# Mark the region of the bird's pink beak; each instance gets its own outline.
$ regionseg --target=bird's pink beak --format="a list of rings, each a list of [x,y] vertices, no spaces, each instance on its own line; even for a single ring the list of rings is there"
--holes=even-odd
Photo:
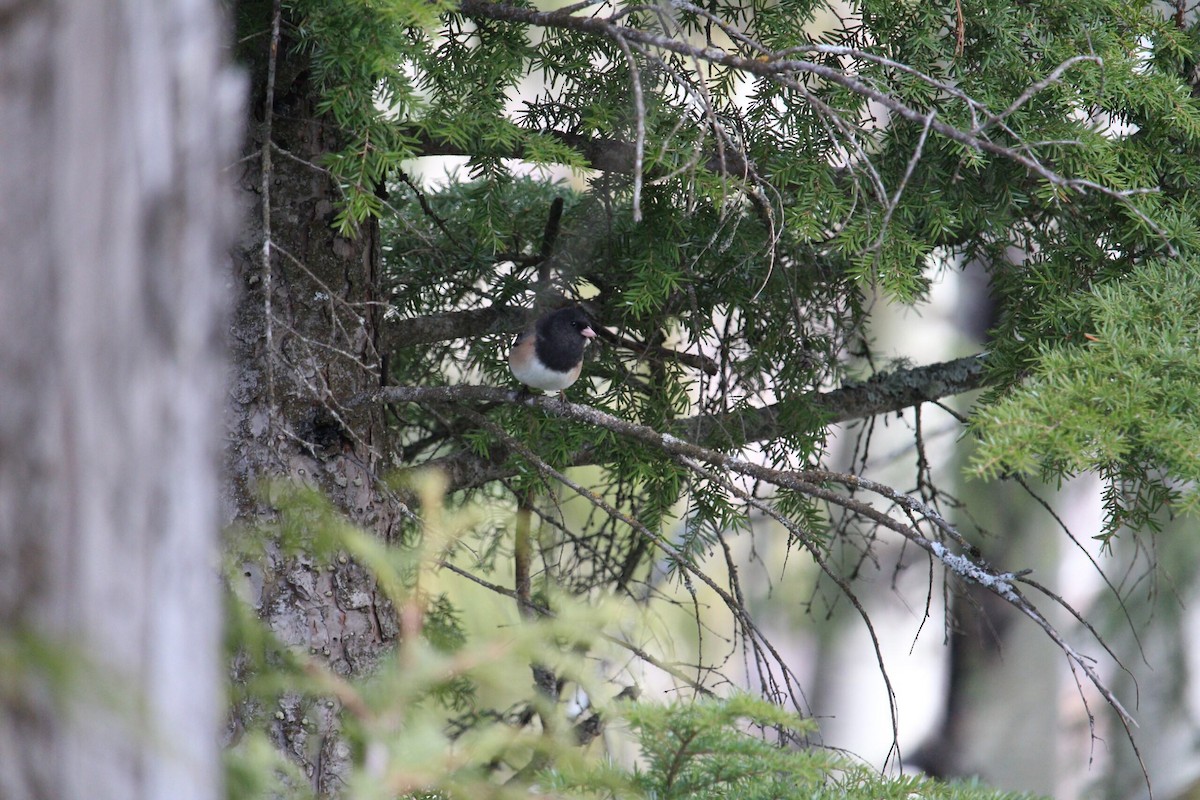
[[[580,332],[581,335],[586,338],[592,338],[596,336],[596,334],[592,328],[590,326],[583,328]]]

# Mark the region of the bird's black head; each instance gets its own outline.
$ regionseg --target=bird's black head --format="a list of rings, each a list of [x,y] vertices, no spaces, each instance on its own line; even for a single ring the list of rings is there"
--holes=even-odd
[[[593,338],[596,334],[586,313],[579,306],[570,306],[551,313],[544,318],[539,326],[539,333],[542,337],[555,338],[561,337],[585,339]]]
[[[536,354],[541,363],[550,369],[562,372],[568,372],[577,367],[583,356],[585,342],[596,335],[586,314],[578,307],[573,306],[558,310],[542,318],[537,325]]]

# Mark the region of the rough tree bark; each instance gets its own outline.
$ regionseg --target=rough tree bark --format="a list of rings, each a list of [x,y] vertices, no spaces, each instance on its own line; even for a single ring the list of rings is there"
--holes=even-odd
[[[387,540],[393,537],[406,508],[380,490],[377,479],[382,460],[382,411],[378,408],[346,408],[343,400],[379,386],[384,369],[376,346],[383,308],[377,301],[379,250],[376,226],[367,225],[353,237],[338,236],[332,225],[340,195],[337,185],[320,165],[323,156],[340,148],[339,130],[317,112],[318,97],[304,53],[296,52],[278,3],[244,0],[237,4],[238,36],[251,79],[250,118],[239,176],[241,235],[230,265],[238,296],[231,328],[232,387],[228,409],[226,520],[269,530],[276,513],[268,482],[281,479],[320,488],[351,520]],[[245,564],[239,589],[282,643],[326,661],[340,675],[368,673],[398,634],[395,616],[368,574],[347,558],[325,565],[308,556],[289,557],[273,549],[264,564]],[[342,789],[350,751],[337,733],[339,708],[334,702],[288,695],[274,708],[234,708],[230,735],[234,740],[253,717],[266,715],[276,744],[304,770],[316,794],[329,797]]]
[[[0,2],[0,285],[0,646],[20,667],[6,676],[0,702],[0,798],[218,798],[220,725],[219,584],[217,579],[221,276],[229,198],[221,171],[232,155],[241,82],[224,65],[218,8],[214,0],[61,0],[38,3]]]

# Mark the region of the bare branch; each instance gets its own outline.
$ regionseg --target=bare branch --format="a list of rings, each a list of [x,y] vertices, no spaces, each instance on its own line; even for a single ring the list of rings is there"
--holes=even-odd
[[[739,487],[727,477],[714,473],[692,459],[682,458],[681,462],[698,474],[721,485],[751,506],[782,525],[796,541],[802,545],[825,575],[832,580],[860,616],[871,640],[880,674],[884,682],[889,705],[893,735],[892,749],[898,753],[899,729],[899,713],[895,691],[885,664],[883,649],[870,616],[844,577],[836,572],[829,564],[827,558],[810,533],[804,530],[793,520],[780,513],[768,503]]]
[[[1090,55],[1079,55],[1067,59],[1058,65],[1049,75],[1026,88],[1018,98],[1004,111],[989,122],[999,123],[1011,115],[1036,95],[1061,79],[1062,75],[1071,67],[1081,62],[1103,63],[1099,57]]]
[[[880,230],[872,249],[877,250],[883,245],[889,225],[905,189],[921,158],[931,125],[934,119],[935,113],[931,110],[925,119],[925,123],[913,153],[909,160],[904,174],[890,201],[888,201],[883,219],[881,223]]]

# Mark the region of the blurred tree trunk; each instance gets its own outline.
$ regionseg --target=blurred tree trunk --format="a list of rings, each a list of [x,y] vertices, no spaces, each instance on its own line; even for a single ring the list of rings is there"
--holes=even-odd
[[[229,202],[221,174],[233,151],[240,84],[223,65],[218,7],[212,0],[61,0],[37,3],[0,3],[0,267],[0,626],[5,676],[0,701],[0,798],[215,798],[219,796],[219,584],[215,573],[218,520],[218,457],[222,371],[220,356],[220,272]]]
[[[231,353],[234,368],[228,415],[228,520],[269,530],[277,510],[270,495],[270,481],[281,479],[321,489],[351,520],[387,540],[394,538],[404,507],[379,489],[384,422],[381,408],[347,409],[340,401],[380,385],[385,369],[376,345],[383,311],[377,294],[379,253],[377,224],[367,222],[352,236],[339,236],[333,225],[341,193],[321,162],[343,145],[337,125],[320,114],[308,56],[293,45],[285,12],[270,1],[242,0],[235,5],[240,59],[250,71],[249,123],[239,178],[242,229],[231,267],[239,294],[232,323]],[[368,672],[394,641],[398,630],[394,613],[368,574],[348,558],[320,564],[310,556],[290,557],[272,548],[265,564],[245,564],[240,590],[282,643],[327,662],[340,675]],[[234,709],[232,736],[236,739],[257,715],[266,713],[275,743],[301,767],[320,796],[338,792],[350,752],[337,734],[339,708],[331,701],[288,695],[270,710],[248,705]]]

